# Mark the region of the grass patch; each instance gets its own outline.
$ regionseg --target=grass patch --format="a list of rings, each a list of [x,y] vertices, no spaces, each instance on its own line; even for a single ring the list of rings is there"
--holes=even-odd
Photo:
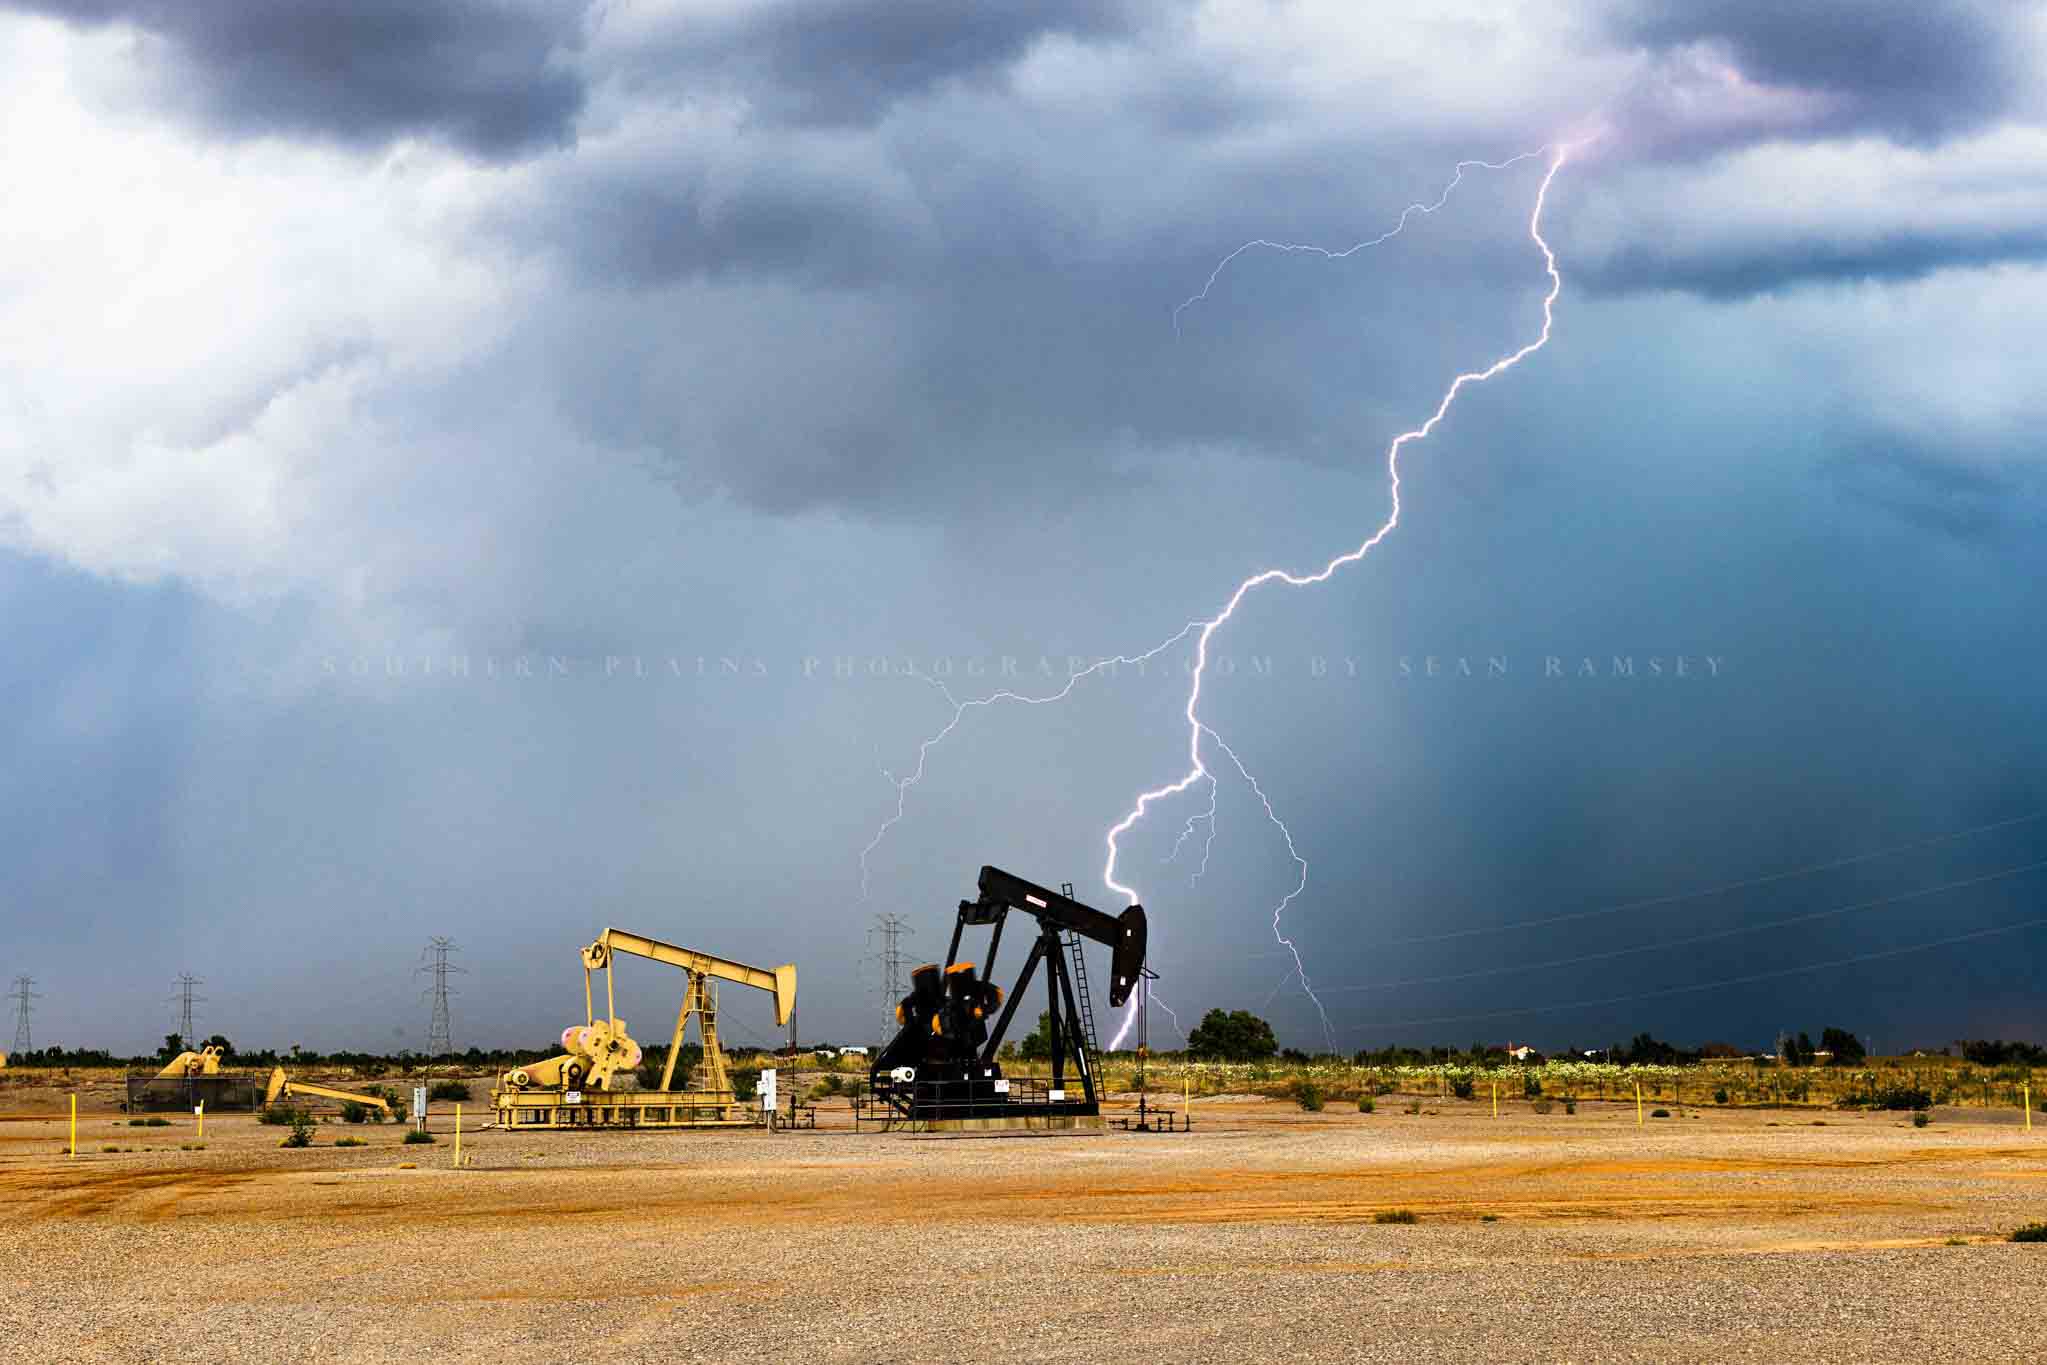
[[[1930,1122],[1930,1115],[1923,1110],[1913,1112],[1911,1123],[1916,1128],[1926,1128]]]
[[[341,1148],[356,1147],[363,1147],[368,1145],[365,1139],[352,1136],[344,1136],[336,1139],[333,1145]]]
[[[1392,1210],[1384,1210],[1374,1214],[1373,1223],[1381,1225],[1411,1225],[1419,1222],[1418,1215],[1411,1210],[1405,1209],[1396,1209]]]
[[[1488,1223],[1495,1223],[1501,1220],[1498,1214],[1486,1214],[1481,1216],[1481,1222]]]
[[[433,1083],[429,1088],[428,1099],[432,1101],[468,1102],[473,1098],[471,1087],[467,1083],[457,1080],[441,1080]]]
[[[206,1144],[202,1143],[188,1143],[181,1145],[179,1150],[189,1152],[197,1152],[206,1150]]]
[[[2038,1243],[2047,1242],[2047,1223],[2032,1223],[2016,1228],[2007,1239],[2012,1242]]]
[[[1361,1113],[1370,1113],[1375,1112],[1376,1105],[1374,1099],[1370,1096],[1361,1096],[1357,1101],[1357,1110]]]
[[[129,1119],[126,1124],[131,1127],[169,1127],[169,1121],[160,1117],[150,1117]]]
[[[1944,1245],[1951,1246],[1964,1246],[1969,1245],[1968,1239],[1958,1236],[1952,1236],[1945,1240]]]
[[[1649,1112],[1649,1117],[1656,1118],[1667,1118],[1672,1117],[1668,1109],[1659,1107]]]
[[[121,1150],[118,1146],[106,1145],[100,1149],[103,1154],[118,1154]]]
[[[1532,1112],[1545,1115],[1551,1113],[1554,1108],[1553,1102],[1546,1098],[1538,1098],[1531,1102]]]
[[[433,1134],[420,1130],[415,1129],[407,1132],[402,1140],[405,1145],[434,1144],[437,1140]]]

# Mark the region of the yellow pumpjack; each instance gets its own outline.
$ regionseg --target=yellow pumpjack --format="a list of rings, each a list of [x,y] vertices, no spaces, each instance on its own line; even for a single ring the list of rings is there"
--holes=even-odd
[[[527,1129],[758,1126],[765,1121],[757,1108],[736,1099],[718,1041],[716,982],[730,982],[771,993],[778,1027],[786,1024],[795,1006],[796,970],[792,963],[771,969],[756,968],[609,927],[581,953],[585,976],[586,1024],[563,1030],[563,1054],[505,1072],[492,1096],[497,1127]],[[629,1088],[643,1051],[616,1015],[610,967],[619,953],[678,967],[685,975],[685,987],[659,1090]],[[673,1090],[676,1064],[691,1017],[697,1018],[704,1050],[698,1087]],[[598,1018],[594,1006],[594,974],[604,972],[606,1015]]]
[[[160,1070],[156,1078],[160,1080],[176,1080],[199,1076],[215,1076],[221,1074],[223,1058],[221,1047],[209,1045],[196,1052],[189,1050],[183,1051]]]
[[[391,1109],[389,1102],[380,1096],[353,1092],[291,1080],[280,1065],[273,1070],[266,1088],[265,1105],[273,1104],[281,1097],[297,1098],[303,1096],[317,1097],[376,1108],[389,1117]]]

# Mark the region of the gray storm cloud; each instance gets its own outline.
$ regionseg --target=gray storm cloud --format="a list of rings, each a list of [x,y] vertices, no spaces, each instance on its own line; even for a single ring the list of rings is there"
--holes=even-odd
[[[6,850],[22,870],[20,953],[47,958],[134,943],[136,1000],[162,959],[292,907],[294,944],[243,939],[248,1028],[349,1034],[364,998],[399,1016],[411,997],[380,975],[428,919],[476,945],[478,1029],[506,1036],[556,1027],[540,949],[601,919],[737,935],[739,957],[816,943],[819,1028],[864,1020],[850,870],[934,714],[931,693],[871,660],[1066,657],[1154,643],[1261,564],[1317,565],[1384,514],[1383,442],[1432,406],[1445,378],[1527,335],[1544,281],[1524,228],[1538,166],[1478,175],[1401,238],[1346,262],[1247,252],[1175,332],[1173,310],[1251,237],[1348,246],[1440,192],[1454,163],[1596,134],[1558,181],[1550,219],[1565,278],[1557,341],[1526,374],[1474,396],[1412,462],[1412,515],[1381,556],[1325,593],[1259,602],[1227,648],[1290,662],[1274,682],[1219,685],[1214,703],[1315,863],[1298,923],[1332,983],[1436,974],[1374,948],[1433,916],[1480,922],[1822,859],[2047,803],[2021,681],[2037,663],[2041,406],[2030,373],[2047,181],[2038,6],[1463,5],[1419,21],[1338,5],[529,5],[36,3],[1,5],[0,85],[14,206],[0,235],[0,589],[10,624]],[[921,912],[983,860],[1092,876],[1105,824],[1174,768],[1178,695],[1165,680],[1125,678],[1057,716],[992,713],[948,747],[881,862],[881,896]],[[1287,866],[1255,808],[1226,804],[1214,874],[1156,871],[1164,965],[1188,997],[1260,1005],[1242,972]],[[1647,656],[1682,649],[1729,656],[1725,685],[1655,693],[1626,683],[1542,690],[1539,667],[1490,690],[1403,683],[1400,656]],[[760,660],[763,682],[632,684],[607,658]],[[1351,1035],[1467,1003],[1357,993]],[[582,668],[531,687],[485,684],[479,661],[527,655]],[[1615,993],[1590,976],[1528,983],[1531,1003]],[[1992,1029],[2018,988],[1990,971],[1972,1018]],[[1899,988],[1898,1028],[1948,1027],[1915,989]],[[67,1032],[159,1033],[141,1005]],[[1780,955],[1841,956],[1818,931],[1771,939]],[[1284,993],[1271,1006],[1303,1042],[1312,1016]],[[1743,998],[1749,1028],[1796,995]],[[1748,939],[1700,966],[1740,975]],[[1856,931],[1904,943],[1914,921]],[[2002,902],[1951,909],[1968,928]]]

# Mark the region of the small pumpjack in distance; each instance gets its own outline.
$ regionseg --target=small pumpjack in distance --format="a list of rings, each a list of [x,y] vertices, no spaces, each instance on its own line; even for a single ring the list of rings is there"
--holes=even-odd
[[[872,1062],[870,1119],[912,1132],[1101,1129],[1099,1096],[1086,1026],[1092,1015],[1078,941],[1095,941],[1111,948],[1110,1005],[1122,1007],[1138,983],[1146,955],[1146,912],[1136,904],[1114,917],[989,865],[980,870],[978,899],[961,902],[946,963],[920,966],[911,973],[912,990],[897,1006],[898,1034]],[[1052,1079],[1005,1077],[996,1058],[1006,1033],[1039,968],[1044,969]],[[1032,917],[1038,929],[1016,985],[1007,998],[991,978],[1007,918],[1013,910]],[[958,960],[962,934],[969,925],[993,927],[983,965]]]

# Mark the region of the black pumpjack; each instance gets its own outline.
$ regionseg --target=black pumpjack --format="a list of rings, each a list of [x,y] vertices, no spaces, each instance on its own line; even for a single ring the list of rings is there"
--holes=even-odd
[[[897,1005],[899,1032],[871,1063],[870,1088],[878,1115],[921,1128],[1078,1127],[1100,1119],[1092,1022],[1080,945],[1085,939],[1112,949],[1110,1006],[1122,1007],[1138,984],[1146,952],[1146,916],[1138,904],[1114,917],[989,865],[980,871],[978,899],[962,902],[945,963],[917,967],[911,974],[912,991]],[[1017,1009],[1040,966],[1045,969],[1052,1080],[1004,1077],[996,1056]],[[991,978],[1006,919],[1011,910],[1033,916],[1039,929],[1015,986],[1007,997]],[[962,934],[968,925],[993,927],[983,966],[958,960]],[[1072,1062],[1077,1086],[1067,1083],[1068,1062]]]

